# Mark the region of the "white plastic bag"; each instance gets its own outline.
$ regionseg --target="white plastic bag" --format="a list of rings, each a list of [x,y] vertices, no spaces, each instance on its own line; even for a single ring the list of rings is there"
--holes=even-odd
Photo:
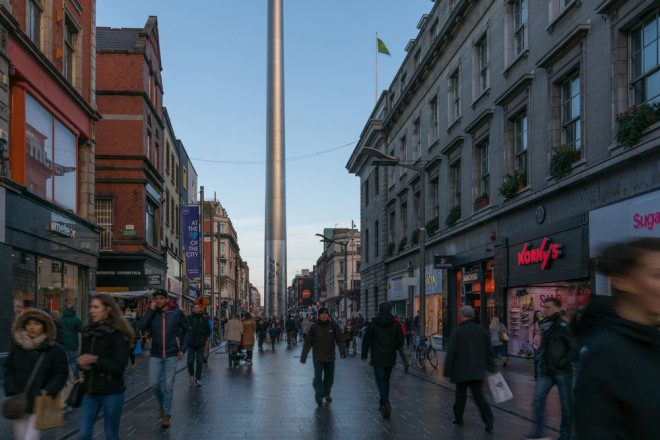
[[[508,385],[500,372],[493,374],[487,376],[487,382],[492,394],[494,402],[498,404],[512,399],[513,395]]]

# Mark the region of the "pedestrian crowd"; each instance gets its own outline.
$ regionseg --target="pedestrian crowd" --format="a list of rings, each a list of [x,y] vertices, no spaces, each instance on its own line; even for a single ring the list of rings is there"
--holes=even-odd
[[[336,353],[345,360],[351,350],[357,355],[357,339],[361,337],[361,359],[370,363],[379,397],[378,408],[384,420],[394,416],[390,396],[390,383],[398,355],[407,372],[410,364],[403,347],[419,344],[419,315],[412,320],[394,317],[390,302],[380,303],[377,315],[367,323],[362,317],[333,319],[327,307],[319,307],[315,316],[291,315],[253,318],[249,313],[213,319],[197,303],[188,317],[163,289],[156,289],[143,317],[119,308],[116,299],[100,293],[90,298],[87,324],[82,323],[73,307],[66,307],[60,317],[39,308],[25,308],[14,321],[11,350],[4,364],[4,417],[12,420],[15,440],[38,440],[41,430],[61,424],[63,415],[56,413],[80,407],[78,433],[79,439],[91,439],[101,409],[106,440],[118,440],[126,387],[124,377],[127,366],[135,364],[135,355],[149,347],[149,378],[158,406],[160,425],[167,429],[172,421],[172,402],[178,361],[186,357],[191,386],[202,387],[203,366],[209,358],[209,350],[224,335],[231,367],[242,361],[251,367],[255,341],[261,353],[267,343],[274,352],[276,343],[285,338],[288,349],[303,341],[300,362],[304,365],[312,352],[314,398],[319,408],[329,407],[333,400],[332,389],[335,378]],[[657,418],[660,408],[660,239],[645,238],[626,244],[613,244],[603,250],[596,263],[599,271],[609,277],[612,295],[593,296],[587,308],[568,322],[560,297],[545,297],[529,328],[528,340],[534,356],[535,389],[532,403],[533,419],[528,440],[547,439],[545,413],[546,398],[554,386],[558,390],[561,413],[559,440],[658,439]],[[475,309],[466,304],[459,309],[459,324],[450,337],[443,372],[455,386],[452,424],[463,426],[468,389],[472,394],[486,432],[493,432],[496,420],[483,390],[496,377],[498,364],[505,368],[509,361],[507,354],[508,328],[495,316],[486,329],[475,321]]]

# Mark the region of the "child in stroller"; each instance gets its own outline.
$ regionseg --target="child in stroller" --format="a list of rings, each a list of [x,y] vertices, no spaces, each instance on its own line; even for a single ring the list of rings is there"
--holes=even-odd
[[[241,340],[238,344],[232,341],[228,341],[227,349],[229,361],[229,366],[239,366],[241,361],[247,361],[247,354],[243,343],[243,339],[241,336]]]

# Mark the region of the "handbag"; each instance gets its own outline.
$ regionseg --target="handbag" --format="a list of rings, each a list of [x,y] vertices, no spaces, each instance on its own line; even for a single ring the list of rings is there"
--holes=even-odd
[[[513,395],[508,385],[504,379],[501,373],[496,373],[487,376],[487,382],[492,394],[494,402],[498,404],[504,402],[513,398]]]
[[[67,399],[66,400],[66,404],[72,408],[76,408],[80,407],[84,393],[85,393],[84,384],[85,383],[81,380],[75,382],[71,390]]]
[[[27,393],[31,386],[43,360],[45,353],[42,352],[30,375],[29,379],[24,388],[22,393],[8,397],[3,403],[3,416],[8,419],[13,420],[21,418],[28,410],[27,397]]]
[[[502,326],[500,326],[499,335],[500,340],[503,342],[509,342],[509,337],[508,335]]]
[[[34,412],[36,416],[36,430],[48,429],[62,426],[64,423],[64,415],[61,408],[58,397],[52,397],[46,394],[43,390],[41,394],[35,398],[35,407]]]

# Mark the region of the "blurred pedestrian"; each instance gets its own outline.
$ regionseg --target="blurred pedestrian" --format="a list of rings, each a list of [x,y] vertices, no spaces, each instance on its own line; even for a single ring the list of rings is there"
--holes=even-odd
[[[404,350],[403,345],[397,350],[402,362],[404,366],[404,371],[407,372],[409,371],[410,363],[410,361],[408,360]],[[400,319],[399,317],[395,316],[394,315],[394,320],[400,325],[402,330],[404,341],[407,339],[407,332],[404,324]]]
[[[467,390],[470,389],[487,432],[493,432],[494,417],[491,409],[483,394],[483,383],[487,371],[495,372],[495,365],[492,350],[491,335],[480,326],[474,322],[475,312],[471,306],[462,306],[459,311],[460,325],[452,332],[444,368],[444,376],[449,377],[451,382],[455,384],[455,402],[453,407],[454,417],[452,423],[456,425],[464,425],[463,417],[467,399]]]
[[[534,419],[533,431],[525,438],[529,440],[545,439],[544,432],[545,419],[544,419],[545,401],[552,387],[556,385],[559,391],[561,412],[560,436],[558,440],[572,440],[573,409],[572,402],[572,363],[577,360],[578,352],[577,342],[571,332],[568,324],[561,316],[561,300],[556,297],[546,297],[542,304],[544,318],[540,325],[542,336],[540,349],[541,353],[539,375],[536,382],[533,401]]]
[[[285,327],[287,335],[287,348],[290,348],[294,343],[295,345],[296,331],[296,325],[294,320],[291,314],[289,314],[285,323]]]
[[[79,379],[79,370],[77,364],[78,351],[80,343],[79,335],[82,331],[82,321],[76,316],[75,307],[69,306],[65,308],[59,321],[60,327],[62,333],[63,345],[69,366],[69,378],[74,381]]]
[[[36,416],[33,411],[35,399],[44,391],[54,399],[64,387],[68,377],[68,366],[64,349],[56,343],[55,324],[48,312],[36,309],[26,308],[14,319],[13,336],[13,343],[4,364],[4,390],[7,397],[25,393],[26,403],[26,412],[13,422],[13,431],[15,440],[35,440],[39,438],[39,431],[36,427]],[[30,376],[34,376],[30,384]]]
[[[209,325],[209,320],[202,312],[202,306],[196,302],[193,306],[193,311],[188,318],[188,324],[190,328],[190,338],[187,355],[187,365],[190,378],[190,384],[201,387],[201,380],[205,346],[211,333],[211,329]]]
[[[270,339],[272,352],[275,352],[275,344],[279,335],[280,331],[278,327],[277,320],[273,318],[268,328],[268,335]]]
[[[248,365],[252,365],[253,351],[255,339],[255,334],[257,330],[257,326],[255,322],[250,313],[245,313],[243,323],[243,344],[246,350],[246,360]]]
[[[534,312],[534,317],[531,325],[528,330],[528,341],[533,348],[534,352],[534,375],[535,381],[538,377],[541,357],[540,345],[541,347],[541,329],[540,324],[543,319],[543,313],[538,310]]]
[[[238,365],[237,355],[240,348],[244,328],[243,323],[240,318],[240,315],[236,314],[228,322],[225,327],[225,336],[227,343],[227,350],[230,360],[233,360],[234,365]]]
[[[307,333],[301,355],[300,362],[305,365],[309,351],[313,350],[314,377],[313,382],[316,403],[320,407],[324,404],[328,404],[332,402],[331,391],[334,379],[336,353],[335,344],[339,349],[341,358],[345,359],[347,355],[346,350],[342,336],[342,331],[338,324],[330,318],[329,310],[325,307],[320,307],[318,313],[319,320],[312,326]]]
[[[263,317],[259,317],[256,328],[258,343],[258,349],[260,352],[263,351],[263,345],[266,338],[266,334],[268,330],[268,326]]]
[[[376,382],[380,396],[380,411],[383,419],[389,419],[391,415],[391,404],[389,398],[391,373],[396,363],[397,351],[402,347],[404,339],[401,325],[396,322],[391,312],[392,306],[390,302],[384,302],[379,305],[379,312],[367,327],[362,340],[362,359],[366,361],[370,353],[371,364],[373,368]]]
[[[508,363],[507,348],[507,343],[509,339],[508,335],[508,331],[505,325],[501,322],[497,316],[492,316],[489,328],[490,334],[490,343],[493,349],[493,352],[496,360],[501,360],[503,367],[506,367]]]
[[[89,312],[90,322],[84,329],[80,355],[77,360],[78,364],[84,375],[85,393],[82,398],[79,422],[79,435],[81,440],[91,440],[93,436],[93,428],[101,408],[103,409],[104,430],[106,440],[118,440],[125,388],[124,375],[129,355],[135,340],[135,334],[131,325],[124,317],[115,300],[107,294],[99,294],[91,298]]]
[[[183,358],[188,346],[190,335],[190,329],[186,318],[179,307],[173,302],[168,301],[168,292],[163,289],[156,289],[153,293],[153,300],[145,316],[136,323],[136,327],[141,331],[148,329],[152,339],[149,362],[149,369],[150,383],[159,404],[159,414],[162,420],[161,427],[169,428],[171,421],[171,410],[176,369],[178,360]]]
[[[597,262],[597,270],[610,277],[613,297],[592,297],[582,319],[581,326],[584,331],[585,350],[581,359],[581,368],[576,387],[576,432],[580,440],[658,439],[658,418],[660,411],[660,345],[660,238],[642,238],[627,244],[615,244],[605,248]]]

